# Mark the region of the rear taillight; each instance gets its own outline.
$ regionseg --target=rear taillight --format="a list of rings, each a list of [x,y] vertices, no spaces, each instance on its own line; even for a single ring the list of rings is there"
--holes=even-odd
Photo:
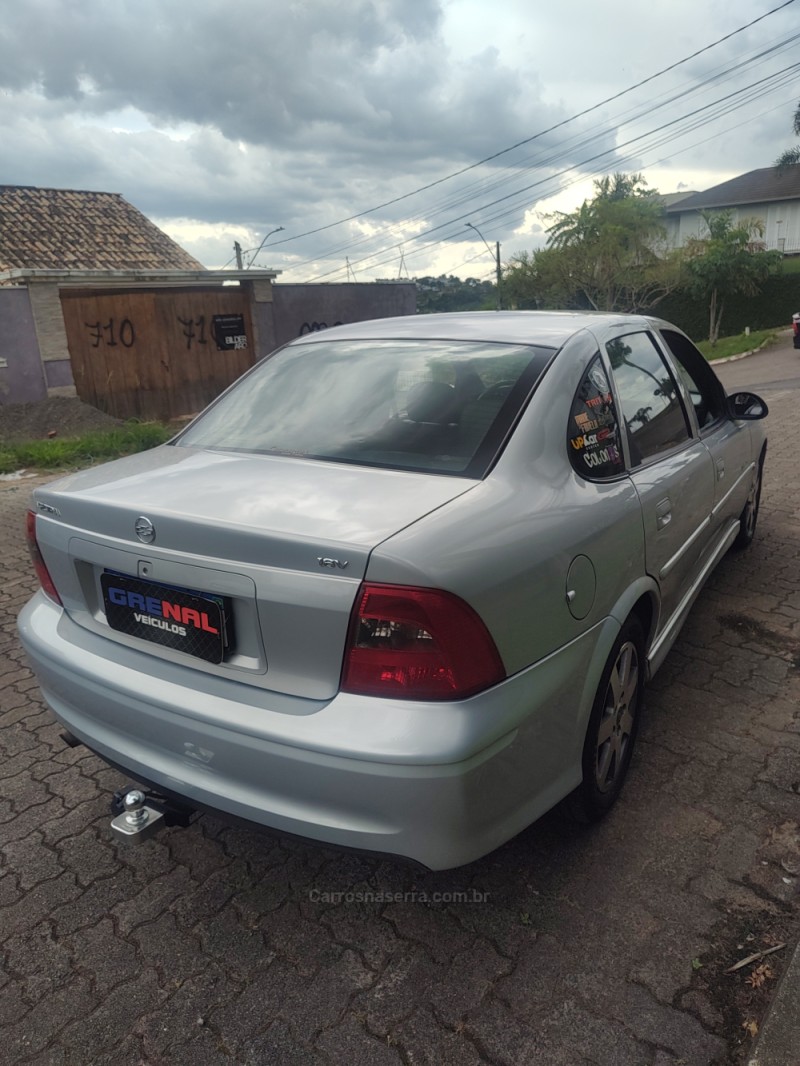
[[[62,605],[61,599],[56,589],[48,570],[39,547],[36,535],[36,514],[28,510],[26,521],[27,542],[35,570],[43,591],[58,604]]]
[[[499,653],[485,625],[473,609],[461,599],[445,591],[413,587],[364,583],[359,591],[352,614],[342,681],[342,691],[388,698],[426,700],[449,700],[462,699],[501,681],[506,675]]]

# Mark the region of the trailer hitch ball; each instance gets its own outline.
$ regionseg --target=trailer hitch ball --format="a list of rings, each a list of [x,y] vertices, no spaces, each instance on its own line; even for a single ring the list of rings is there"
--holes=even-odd
[[[114,835],[130,843],[139,843],[151,836],[164,825],[164,812],[156,806],[148,804],[146,794],[139,789],[130,789],[122,799],[122,813],[112,819],[111,826]]]
[[[146,798],[143,792],[137,789],[127,792],[123,799],[123,805],[125,821],[133,830],[138,830],[144,827],[147,823],[149,819],[149,814],[145,806]]]

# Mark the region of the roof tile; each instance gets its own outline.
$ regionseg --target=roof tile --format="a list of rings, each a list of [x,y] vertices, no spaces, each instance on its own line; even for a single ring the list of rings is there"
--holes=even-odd
[[[151,270],[204,270],[202,265],[120,195],[112,193],[0,185],[0,270],[20,269]]]

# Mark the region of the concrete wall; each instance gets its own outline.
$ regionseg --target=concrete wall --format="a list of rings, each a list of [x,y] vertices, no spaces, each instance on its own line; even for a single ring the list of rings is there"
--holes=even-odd
[[[297,284],[272,284],[272,321],[274,332],[274,348],[308,332],[332,327],[338,324],[388,317],[411,315],[416,314],[416,285],[412,282],[391,283]],[[262,347],[259,354],[268,354]]]
[[[43,401],[47,395],[47,389],[43,366],[40,357],[30,299],[26,288],[0,288],[0,406],[7,403],[29,403]]]

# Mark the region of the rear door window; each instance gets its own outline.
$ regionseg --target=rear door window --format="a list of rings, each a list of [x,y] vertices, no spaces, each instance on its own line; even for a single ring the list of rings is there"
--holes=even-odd
[[[726,413],[723,390],[704,357],[688,338],[673,330],[661,329],[661,336],[668,348],[689,395],[701,432],[712,426],[723,418]]]
[[[606,345],[628,438],[632,466],[637,466],[681,446],[691,439],[691,432],[676,379],[648,333],[638,332],[615,338]]]

